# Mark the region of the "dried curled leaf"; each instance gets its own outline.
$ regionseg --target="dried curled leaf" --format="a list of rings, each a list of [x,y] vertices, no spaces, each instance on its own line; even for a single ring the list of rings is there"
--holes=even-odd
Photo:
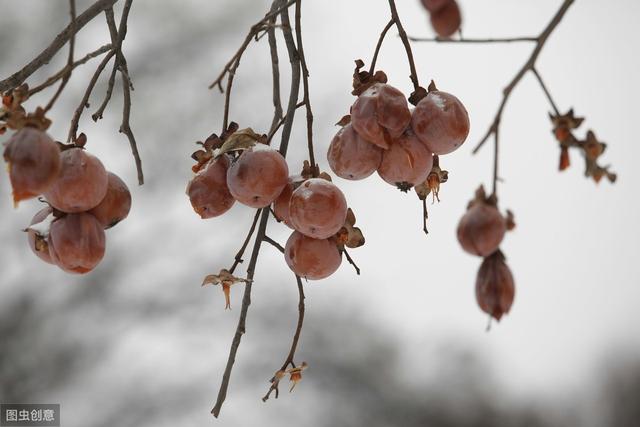
[[[356,65],[353,76],[353,88],[352,95],[357,96],[361,94],[374,84],[379,83],[387,83],[388,80],[386,75],[382,70],[377,71],[373,74],[371,74],[367,71],[360,71],[365,65],[361,59],[357,59],[355,62]]]
[[[230,309],[230,287],[237,283],[250,283],[250,281],[246,279],[237,277],[233,275],[226,269],[221,269],[218,275],[211,274],[206,276],[203,281],[201,287],[209,284],[214,285],[221,284],[225,297],[226,304],[224,309]]]
[[[246,129],[239,130],[229,135],[224,142],[215,156],[216,158],[227,153],[247,150],[253,147],[258,143],[267,144],[267,136],[263,134],[261,135],[256,133],[250,128],[244,128]]]
[[[209,136],[204,142],[198,141],[195,143],[197,144],[203,147],[203,148],[192,153],[191,158],[198,162],[192,168],[193,172],[196,173],[200,171],[214,156],[214,151],[220,148],[223,144],[227,137],[237,131],[239,127],[237,123],[231,122],[221,136],[214,133]]]
[[[352,115],[348,114],[344,116],[335,124],[338,126],[344,127],[350,123],[351,123],[351,116]]]

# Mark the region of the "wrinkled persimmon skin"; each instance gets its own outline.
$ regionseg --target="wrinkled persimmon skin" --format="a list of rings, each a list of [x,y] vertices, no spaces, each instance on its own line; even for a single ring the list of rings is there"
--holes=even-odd
[[[382,83],[376,83],[363,92],[355,101],[351,109],[351,122],[355,131],[364,139],[384,149],[388,149],[390,141],[402,134],[411,121],[411,115],[406,98],[399,90],[390,85]]]
[[[192,206],[195,212],[203,219],[217,217],[227,212],[233,205],[235,201],[227,186],[227,173],[230,162],[227,156],[223,155],[217,159],[213,159],[202,169],[194,176],[187,186],[186,193],[189,197]]]
[[[237,160],[230,165],[227,174],[227,182],[230,192],[238,202],[254,208],[262,208],[268,206],[278,197],[288,181],[288,166],[283,156],[277,151],[266,146],[255,148],[263,144],[259,144],[252,149],[243,152]]]
[[[70,273],[84,274],[94,269],[102,259],[105,252],[106,238],[102,224],[92,215],[87,213],[80,213],[76,214],[69,214],[52,222],[49,235],[49,250],[52,261],[63,270]]]
[[[422,3],[426,10],[427,9],[431,13],[439,11],[441,9],[449,3],[453,1],[454,0],[421,0]]]
[[[67,213],[77,213],[87,211],[95,207],[102,201],[106,194],[108,185],[108,175],[101,161],[81,148],[74,148],[63,151],[60,156],[61,160],[61,168],[60,173],[54,183],[43,195],[54,208]]]
[[[14,134],[7,143],[4,152],[4,158],[8,165],[10,179],[13,190],[14,203],[37,196],[48,190],[57,178],[61,168],[60,151],[56,143],[45,132],[29,127],[25,127]]]
[[[37,233],[33,230],[28,229],[27,232],[27,237],[29,246],[33,253],[37,256],[42,260],[50,264],[54,264],[49,253],[48,244],[45,240],[40,242],[43,245],[39,251],[36,245]],[[54,211],[48,206],[39,211],[33,218],[30,223],[30,226],[41,222]]]
[[[287,226],[293,230],[293,226],[291,223],[289,210],[289,206],[292,194],[294,190],[294,184],[290,177],[289,181],[273,204],[273,208],[276,218],[282,222]]]
[[[445,38],[451,37],[453,35],[460,29],[462,19],[460,9],[456,1],[449,1],[449,2],[436,11],[432,11],[431,16],[431,25],[438,36]]]
[[[470,254],[485,257],[490,255],[497,250],[504,237],[506,230],[506,222],[504,218],[496,207],[485,203],[475,202],[468,210],[460,220],[457,230],[457,237],[463,249]]]
[[[132,198],[129,190],[126,184],[114,173],[108,172],[108,185],[106,195],[100,203],[89,211],[103,226],[106,229],[113,227],[128,216],[131,206]]]
[[[338,187],[326,180],[319,178],[312,178],[301,184],[292,194],[289,206],[290,221],[296,230],[307,236],[318,239],[322,239],[330,237],[337,233],[344,225],[347,213],[347,205],[345,197]]]
[[[463,104],[454,96],[448,93],[440,91],[432,91],[418,103],[412,114],[412,128],[416,135],[427,147],[433,154],[444,155],[452,152],[461,146],[467,138],[470,127],[468,114]]]
[[[503,315],[509,312],[513,303],[515,295],[515,288],[513,276],[509,268],[505,262],[502,254],[498,251],[489,257],[485,258],[478,272],[476,280],[476,299],[479,306],[483,311],[499,321]]]
[[[335,135],[329,147],[327,155],[329,164],[333,172],[339,177],[350,180],[360,180],[366,178],[376,171],[381,162],[383,150],[379,147],[364,140],[353,128],[351,124],[348,124]]]
[[[328,239],[314,239],[306,236],[299,232],[294,231],[286,242],[284,254],[287,264],[294,273],[299,276],[311,280],[319,280],[327,277],[334,273],[340,266],[342,259],[339,251],[335,243]]]
[[[396,139],[389,149],[383,153],[382,161],[378,169],[378,174],[383,180],[392,185],[402,187],[407,186],[414,186],[423,183],[427,178],[433,166],[433,158],[432,154],[417,138],[409,129],[401,137]]]

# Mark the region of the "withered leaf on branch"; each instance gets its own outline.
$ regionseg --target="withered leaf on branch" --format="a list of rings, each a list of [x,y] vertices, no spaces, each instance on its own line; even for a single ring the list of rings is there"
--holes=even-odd
[[[245,128],[237,131],[228,136],[220,148],[219,152],[216,154],[216,158],[224,154],[235,151],[241,151],[249,149],[260,143],[266,144],[267,140],[267,136],[263,134],[258,134],[250,128]]]

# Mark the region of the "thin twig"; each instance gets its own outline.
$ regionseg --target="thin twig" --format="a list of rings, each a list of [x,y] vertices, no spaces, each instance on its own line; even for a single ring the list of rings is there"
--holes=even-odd
[[[528,71],[532,71],[535,67],[537,59],[541,51],[549,37],[561,21],[569,8],[575,0],[564,0],[560,7],[549,23],[538,37],[536,45],[528,59],[503,91],[503,98],[500,104],[497,112],[488,130],[484,136],[476,146],[473,151],[474,155],[480,149],[489,138],[493,134],[497,131],[505,106],[513,90],[519,83],[523,77]]]
[[[383,41],[388,31],[395,23],[394,19],[391,19],[386,25],[381,33],[377,43],[373,57],[370,65],[369,74],[373,75],[375,71],[375,68],[379,52]]]
[[[89,106],[88,102],[91,94],[96,84],[99,77],[108,63],[115,54],[115,50],[111,50],[103,59],[94,73],[87,87],[80,103],[76,109],[73,115],[67,140],[68,142],[75,141],[78,128],[79,121],[82,114],[83,110]]]
[[[345,257],[346,257],[348,262],[353,266],[358,276],[359,274],[360,276],[360,269],[354,261],[350,256],[346,249],[342,249],[342,253],[344,253]]]
[[[497,196],[498,169],[499,161],[499,127],[496,127],[494,134],[494,150],[493,169],[492,192],[492,194]]]
[[[461,44],[470,44],[477,43],[481,44],[502,43],[525,42],[538,42],[538,37],[525,37],[503,38],[459,38],[459,39],[435,37],[436,38],[426,38],[409,36],[408,39],[414,42],[431,42],[438,43]]]
[[[232,342],[229,355],[216,401],[211,413],[217,418],[218,417],[226,397],[232,370],[235,362],[235,358],[243,335],[246,331],[246,320],[249,306],[251,303],[251,293],[255,268],[261,245],[264,239],[265,234],[269,217],[269,211],[266,209],[262,209],[260,223],[247,270],[247,282],[245,286],[240,316]]]
[[[404,45],[409,63],[411,73],[410,77],[414,87],[414,90],[416,90],[420,87],[416,68],[410,44],[406,33],[404,29],[396,9],[395,0],[388,0],[392,17],[394,21],[400,37],[403,44]]]
[[[80,15],[60,33],[56,36],[52,43],[48,46],[37,56],[21,69],[4,80],[0,81],[0,93],[5,92],[20,85],[36,71],[45,64],[49,63],[53,56],[78,32],[89,22],[99,14],[106,9],[113,6],[118,0],[98,0]]]
[[[539,83],[549,102],[551,106],[554,111],[556,116],[557,116],[561,115],[551,95],[542,78],[539,73],[535,67],[534,66],[531,70],[534,75]]]
[[[291,347],[289,352],[280,370],[285,371],[288,365],[295,367],[294,358],[303,325],[305,310],[305,296],[302,282],[299,276],[296,275],[296,278],[299,296],[298,311],[298,320]],[[275,377],[271,379],[271,385],[266,395],[261,399],[265,403],[269,398],[271,393],[275,390],[277,399],[278,395],[278,388],[279,382]]]
[[[107,44],[87,54],[83,58],[76,60],[70,67],[68,63],[59,71],[40,84],[34,87],[29,89],[29,97],[43,90],[57,82],[72,70],[94,58],[112,50],[112,44]]]
[[[264,241],[270,244],[284,254],[284,247],[280,244],[274,240],[270,237],[266,235],[264,237]]]
[[[271,141],[277,132],[283,125],[287,120],[288,115],[284,115],[272,129],[268,136],[267,140],[267,144],[270,144]],[[302,101],[295,105],[295,110],[305,105],[306,104]]]
[[[300,87],[301,70],[300,69],[300,57],[292,35],[288,10],[285,8],[280,13],[283,30],[283,34],[291,66],[291,84],[289,100],[281,137],[281,141],[279,150],[282,155],[286,156],[293,123],[298,102],[298,98]],[[283,0],[278,1],[283,2]]]
[[[275,31],[277,18],[277,14],[273,16],[269,21],[269,28],[267,32],[271,58],[272,68],[272,94],[274,109],[274,114],[270,128],[269,135],[273,135],[279,126],[279,124],[283,117],[283,109],[281,99],[280,81],[279,60],[277,46],[277,41]],[[270,12],[274,12],[277,8],[277,3],[273,1]]]
[[[240,47],[228,62],[215,80],[209,85],[209,90],[217,86],[219,87],[220,92],[223,92],[222,81],[226,75],[232,68],[235,62],[240,60],[241,57],[251,41],[253,39],[257,37],[259,33],[265,30],[265,24],[284,10],[294,4],[296,0],[289,0],[276,9],[271,11],[265,15],[262,19],[252,26],[248,34]]]
[[[69,81],[74,61],[75,36],[76,8],[75,0],[69,0],[69,10],[71,21],[70,25],[73,33],[69,41],[69,50],[67,64],[66,68],[67,70],[63,77],[61,83],[51,99],[45,107],[44,110],[45,113],[51,109]]]
[[[428,235],[428,230],[427,226],[428,214],[427,206],[426,197],[422,200],[422,209],[423,225],[423,229],[424,233]]]
[[[241,247],[236,254],[234,260],[233,264],[229,270],[232,275],[239,264],[243,262],[242,256],[243,256],[245,251],[254,232],[262,209],[257,209],[252,223],[248,233]]]
[[[317,168],[316,167],[313,143],[313,115],[309,93],[309,71],[307,67],[306,60],[304,53],[302,36],[301,21],[301,4],[302,0],[297,0],[295,10],[295,27],[297,46],[302,72],[303,92],[304,96],[303,100],[306,110],[307,137],[309,161],[313,172],[315,174]]]

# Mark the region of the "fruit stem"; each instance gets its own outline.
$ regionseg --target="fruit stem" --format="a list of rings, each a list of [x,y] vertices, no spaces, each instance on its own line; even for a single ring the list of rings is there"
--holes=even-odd
[[[399,35],[405,48],[411,72],[410,77],[414,87],[414,90],[418,90],[420,86],[418,79],[417,72],[410,44],[406,33],[403,27],[396,8],[395,1],[393,0],[389,0],[389,4],[392,18],[398,30]]]

